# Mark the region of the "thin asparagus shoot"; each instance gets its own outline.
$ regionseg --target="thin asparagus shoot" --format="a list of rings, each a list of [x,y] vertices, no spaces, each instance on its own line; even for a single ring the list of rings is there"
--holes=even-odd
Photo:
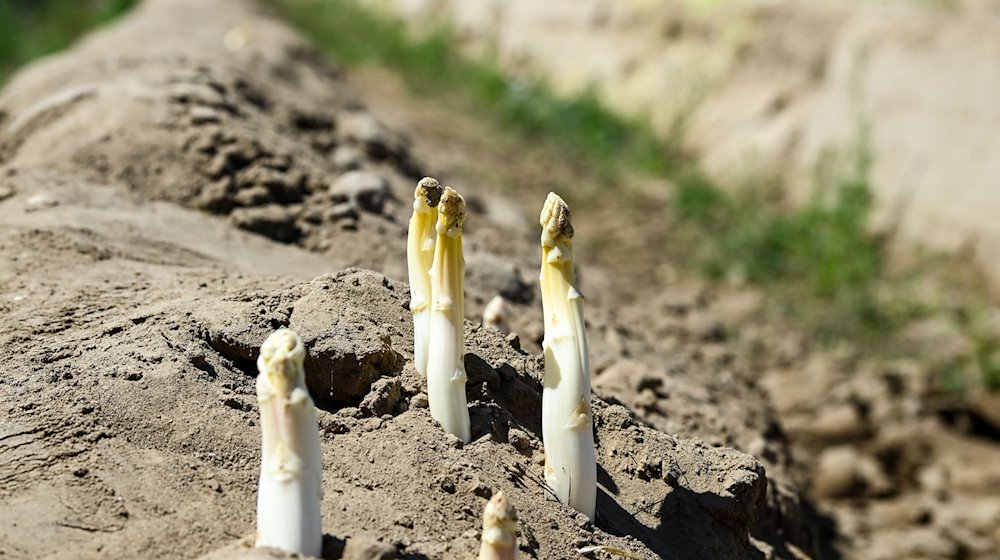
[[[510,333],[510,327],[507,319],[512,314],[511,306],[502,295],[496,295],[486,305],[483,312],[483,325],[503,333]]]
[[[433,418],[441,424],[445,431],[455,435],[465,442],[471,441],[471,427],[465,391],[467,377],[464,364],[464,262],[462,248],[462,229],[466,215],[464,199],[453,189],[446,187],[439,201],[433,264],[430,271],[433,298],[430,315],[427,375],[429,407]]]
[[[517,540],[516,536],[517,524],[517,514],[516,510],[506,497],[504,493],[501,491],[491,497],[484,510],[482,540],[478,560],[515,560],[517,556]]]
[[[571,239],[574,233],[568,206],[557,194],[549,193],[540,217],[542,256],[540,279],[544,319],[544,359],[542,428],[546,462],[545,471],[546,481],[560,500],[594,520],[596,504],[596,458],[593,439],[589,355],[583,315],[583,297],[576,287]]]
[[[261,414],[262,456],[257,507],[257,533],[256,546],[267,546],[305,555],[320,556],[322,544],[321,497],[321,452],[315,408],[306,387],[303,366],[305,347],[296,333],[287,329],[279,329],[270,335],[262,345],[257,363],[259,374],[256,381],[256,390]]]
[[[422,376],[426,377],[429,323],[432,298],[431,283],[429,272],[433,263],[436,232],[435,228],[438,215],[437,207],[443,191],[438,181],[430,177],[425,177],[418,182],[414,195],[413,213],[409,221],[407,253],[408,271],[410,290],[410,307],[414,323],[414,366]]]

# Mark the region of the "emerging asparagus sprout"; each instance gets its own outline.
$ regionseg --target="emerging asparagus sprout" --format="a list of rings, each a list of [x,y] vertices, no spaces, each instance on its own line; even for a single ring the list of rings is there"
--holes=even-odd
[[[502,491],[492,496],[485,508],[483,516],[483,526],[482,541],[478,560],[515,560],[517,556],[517,541],[516,537],[517,521],[517,515],[516,510]]]
[[[414,365],[422,376],[426,377],[430,307],[432,300],[431,281],[429,272],[433,262],[435,241],[435,226],[438,215],[437,207],[443,191],[437,180],[426,176],[417,185],[414,195],[413,213],[409,222],[407,253],[408,271],[410,287],[410,308],[413,315],[414,327]]]
[[[483,325],[503,333],[510,333],[510,328],[508,322],[508,318],[511,313],[511,306],[502,295],[495,295],[485,307],[483,313]]]
[[[593,519],[596,505],[596,458],[593,439],[589,356],[583,314],[583,297],[575,286],[571,239],[574,233],[568,206],[557,194],[549,193],[540,217],[542,256],[540,280],[544,319],[544,362],[542,425],[546,462],[545,471],[546,481],[560,500]]]
[[[465,391],[467,377],[464,365],[464,264],[462,248],[462,229],[466,213],[464,199],[454,190],[447,186],[439,201],[433,264],[430,271],[433,298],[430,315],[427,373],[429,407],[433,418],[439,422],[446,431],[457,436],[465,442],[471,441],[471,428]]]
[[[297,334],[287,329],[279,329],[270,335],[262,345],[257,363],[259,374],[255,383],[261,415],[262,455],[257,510],[257,546],[268,546],[310,556],[320,556],[322,544],[321,499],[321,452],[315,408],[306,388],[303,367],[305,348]]]

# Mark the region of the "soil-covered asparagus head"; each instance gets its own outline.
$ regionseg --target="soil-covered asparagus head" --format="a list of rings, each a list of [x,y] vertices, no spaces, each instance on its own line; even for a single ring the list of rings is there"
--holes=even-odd
[[[550,192],[547,197],[540,216],[540,224],[542,228],[542,245],[549,248],[559,242],[565,242],[570,240],[574,234],[569,207],[563,199],[554,193]]]
[[[415,199],[418,203],[426,204],[430,208],[437,207],[444,191],[444,189],[437,180],[431,177],[425,177],[418,182],[414,195]]]
[[[505,494],[501,491],[494,495],[486,505],[483,516],[483,534],[479,560],[511,560],[517,557],[517,542],[516,538],[517,522],[517,513],[515,508],[508,500]]]
[[[466,215],[465,203],[463,197],[456,191],[450,187],[445,187],[440,199],[438,206],[439,217],[436,225],[438,234],[453,236],[460,235],[463,227]]]

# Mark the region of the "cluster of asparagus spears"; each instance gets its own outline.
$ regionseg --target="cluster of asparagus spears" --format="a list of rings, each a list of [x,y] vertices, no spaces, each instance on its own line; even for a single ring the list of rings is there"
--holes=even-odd
[[[596,462],[592,424],[589,356],[583,316],[583,297],[575,286],[572,246],[573,229],[568,206],[556,193],[549,193],[540,216],[542,252],[540,282],[544,320],[543,438],[546,482],[559,500],[594,519],[596,500]],[[461,234],[466,216],[464,199],[455,190],[427,177],[417,184],[409,227],[407,255],[414,329],[414,367],[426,378],[430,413],[443,429],[468,443],[471,439],[471,426],[465,391],[467,377],[464,364],[464,263]],[[295,332],[280,328],[263,343],[258,361],[257,393],[261,411],[262,457],[258,503],[257,546],[268,546],[319,557],[322,540],[320,508],[321,488],[321,455],[315,408],[306,388],[303,365],[306,350]],[[486,504],[480,560],[508,560],[516,557],[516,511],[501,491]]]

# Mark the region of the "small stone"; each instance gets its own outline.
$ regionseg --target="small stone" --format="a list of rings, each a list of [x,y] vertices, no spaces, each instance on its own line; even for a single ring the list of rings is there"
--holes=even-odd
[[[267,191],[269,197],[283,204],[289,204],[301,202],[305,194],[304,188],[305,180],[301,172],[296,170],[290,171],[283,171],[263,165],[255,165],[238,173],[236,180],[238,188],[262,188]]]
[[[508,433],[508,441],[513,447],[519,451],[525,451],[529,449],[531,445],[530,439],[527,433],[517,428],[511,428]]]
[[[490,499],[493,494],[492,488],[485,484],[476,477],[473,481],[471,489],[475,495],[485,499]]]
[[[812,483],[813,494],[819,498],[841,498],[859,496],[883,496],[892,490],[891,483],[878,462],[868,455],[863,455],[853,448],[848,446],[827,448],[820,456]]]
[[[241,188],[233,197],[234,202],[240,206],[258,206],[267,204],[273,201],[270,191],[262,185],[257,185],[247,188]]]
[[[401,383],[399,379],[394,377],[383,377],[372,383],[371,389],[362,401],[359,407],[361,411],[367,415],[380,417],[391,414],[401,397]]]
[[[227,407],[236,410],[245,411],[250,409],[241,401],[237,398],[230,396],[222,399],[222,404]]]
[[[194,206],[201,209],[220,214],[228,213],[234,206],[232,190],[233,190],[232,179],[229,177],[224,177],[206,185],[202,189],[193,201]]]
[[[330,187],[329,192],[333,199],[340,202],[347,201],[360,210],[376,214],[382,214],[386,201],[392,197],[387,180],[379,175],[371,172],[356,170],[346,172],[335,179]]]
[[[221,121],[221,116],[219,112],[207,106],[192,106],[189,112],[191,125],[199,125],[217,123]]]
[[[812,482],[812,494],[819,498],[833,498],[844,497],[855,492],[860,482],[856,470],[860,459],[856,450],[849,447],[836,447],[825,450],[819,457],[815,473]]]
[[[777,462],[778,456],[774,446],[773,446],[764,438],[759,436],[747,444],[746,452],[760,459],[772,462]]]
[[[920,470],[917,475],[917,480],[920,487],[925,490],[935,493],[939,493],[947,491],[951,484],[951,477],[948,468],[942,464],[936,463],[928,466]]]
[[[450,494],[454,494],[456,491],[455,482],[450,478],[446,478],[441,481],[440,485],[442,490]]]
[[[50,193],[39,193],[28,198],[25,203],[25,212],[34,212],[57,206],[60,203]]]
[[[356,208],[351,202],[342,202],[334,205],[325,211],[324,217],[327,221],[334,222],[345,220],[357,220],[359,216]]]
[[[410,406],[414,408],[423,408],[425,409],[429,407],[429,403],[427,395],[423,393],[419,393],[410,398]]]
[[[511,306],[503,296],[498,294],[491,299],[484,308],[483,315],[483,325],[505,334],[510,332],[510,327],[507,321],[513,312]]]
[[[343,171],[351,171],[359,168],[362,161],[362,154],[356,149],[350,146],[342,145],[334,149],[331,158],[335,167]]]
[[[794,430],[833,443],[849,441],[864,437],[868,432],[867,423],[854,404],[844,403],[831,407],[822,409],[820,413],[810,422]]]
[[[293,242],[301,237],[301,231],[295,223],[295,217],[289,209],[280,205],[272,204],[264,206],[248,208],[237,208],[230,215],[230,222],[238,228],[250,231],[281,242]]]
[[[369,157],[380,160],[385,158],[400,150],[398,139],[393,138],[373,116],[364,112],[353,112],[342,115],[338,132],[343,138],[361,146]]]
[[[448,433],[446,436],[447,442],[450,447],[457,449],[462,449],[465,444],[463,440],[457,436],[453,434]]]
[[[220,105],[225,103],[225,98],[217,91],[208,85],[185,82],[170,85],[167,88],[167,94],[172,101],[183,103],[200,103],[206,105]],[[199,108],[210,108],[203,106]]]
[[[520,339],[517,333],[511,333],[507,334],[506,340],[511,347],[516,350],[520,350],[521,346]]]

